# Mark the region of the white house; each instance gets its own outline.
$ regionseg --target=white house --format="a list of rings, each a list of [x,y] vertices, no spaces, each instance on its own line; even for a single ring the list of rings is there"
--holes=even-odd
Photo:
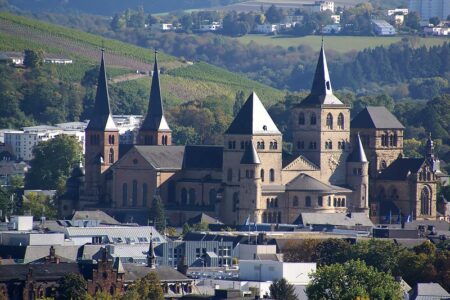
[[[273,24],[267,23],[265,24],[257,24],[254,29],[255,32],[259,33],[268,34],[276,32],[278,30],[278,26],[277,24]]]
[[[222,24],[219,22],[213,22],[209,24],[201,24],[199,30],[200,31],[205,32],[212,31],[216,31],[221,29],[222,28]]]
[[[428,26],[423,28],[424,32],[424,33],[428,35],[439,36],[448,36],[450,32],[450,28],[446,27],[434,26],[436,27]]]
[[[173,30],[175,29],[173,25],[174,24],[168,23],[156,23],[151,26],[151,30],[156,31],[168,31]]]
[[[335,10],[335,5],[333,1],[316,1],[312,4],[305,4],[303,5],[303,9],[307,11],[312,13],[314,12],[318,12],[331,11],[333,14]]]
[[[395,35],[396,33],[396,29],[390,24],[387,21],[383,20],[372,20],[373,30],[376,35],[386,36],[391,35]]]

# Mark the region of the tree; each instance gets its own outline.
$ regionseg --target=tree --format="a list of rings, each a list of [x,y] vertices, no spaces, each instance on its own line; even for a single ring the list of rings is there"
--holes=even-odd
[[[189,225],[188,223],[184,223],[183,227],[182,228],[182,235],[184,235],[192,231],[192,229]]]
[[[124,295],[123,294],[122,300],[154,300],[164,300],[164,293],[162,289],[158,275],[154,272],[151,272],[145,276],[145,277],[134,282],[131,288],[130,287]]]
[[[24,52],[24,59],[23,64],[28,68],[35,68],[40,67],[43,63],[43,51],[41,50],[34,50],[26,49]]]
[[[189,32],[191,32],[193,24],[193,19],[191,14],[184,14],[180,20],[180,22],[184,31]]]
[[[284,14],[283,9],[279,8],[278,9],[275,5],[271,5],[267,10],[265,14],[266,18],[269,23],[280,23],[282,20],[284,16]]]
[[[66,135],[59,135],[53,139],[37,144],[33,150],[34,157],[31,161],[31,170],[26,174],[25,181],[25,187],[32,189],[55,189],[58,187],[58,183],[66,180],[74,166],[79,163],[82,156],[82,152],[80,144],[74,137]]]
[[[208,231],[209,229],[209,227],[207,223],[203,222],[195,224],[194,224],[192,228],[195,231]]]
[[[50,219],[55,219],[57,215],[57,210],[55,205],[50,197],[42,194],[31,193],[24,197],[23,206],[22,208],[24,213],[29,212],[33,216],[39,217],[44,216]]]
[[[320,265],[327,265],[335,263],[344,263],[348,259],[348,255],[351,250],[351,245],[346,241],[342,239],[336,238],[330,238],[319,243],[316,248],[317,258],[317,263]]]
[[[154,222],[153,223],[154,227],[160,232],[164,232],[164,231],[166,227],[166,219],[165,214],[164,205],[161,198],[159,194],[159,192],[155,192],[155,194],[152,201],[152,205],[150,211],[150,220]]]
[[[352,260],[342,264],[335,264],[319,267],[316,272],[311,275],[311,281],[306,289],[306,293],[309,299],[313,300],[320,299],[340,299],[344,300],[363,299],[387,299],[398,300],[402,299],[402,294],[400,285],[391,275],[378,271],[373,267],[368,266],[362,261],[356,260]]]
[[[410,12],[409,14],[405,16],[405,26],[406,26],[412,29],[419,30],[420,28],[420,18],[417,12]]]
[[[233,106],[233,117],[236,117],[238,113],[242,107],[244,103],[245,100],[244,99],[245,96],[243,91],[242,90],[238,90],[240,91],[236,92],[234,105]]]
[[[278,300],[296,300],[298,299],[296,295],[295,294],[295,290],[293,285],[288,283],[286,279],[282,277],[282,279],[274,281],[269,287],[270,293],[271,298]]]
[[[83,276],[79,274],[73,273],[69,273],[60,279],[58,283],[59,285],[57,289],[58,300],[82,300],[86,298],[87,294],[87,283]]]
[[[14,212],[15,205],[13,204],[15,203],[11,198],[11,194],[5,189],[7,188],[0,187],[0,209],[1,213],[0,215],[0,219],[7,215],[12,215]]]
[[[316,239],[304,239],[306,240],[296,241],[292,240],[287,242],[283,250],[284,260],[288,262],[315,262],[317,258],[317,247],[321,241]]]
[[[437,26],[439,25],[441,21],[439,17],[435,16],[437,17],[432,17],[429,19],[429,23],[435,25],[433,26]]]

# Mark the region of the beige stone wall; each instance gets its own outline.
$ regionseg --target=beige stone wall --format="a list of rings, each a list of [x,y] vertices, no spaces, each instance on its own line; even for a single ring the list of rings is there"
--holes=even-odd
[[[167,137],[167,141],[166,145],[172,145],[172,132],[170,131],[150,131],[144,130],[146,131],[139,131],[138,138],[138,143],[141,145],[164,145],[163,141],[163,137]],[[146,144],[146,140],[147,138],[148,142]],[[151,139],[151,144],[150,142]]]
[[[334,184],[345,184],[346,176],[346,168],[345,164],[350,148],[350,115],[348,106],[333,106],[329,105],[318,108],[296,108],[293,114],[292,127],[293,125],[293,142],[296,153],[304,155],[319,167],[321,172],[321,180],[327,182]],[[316,114],[317,121],[316,125],[310,125],[311,114]],[[305,117],[305,125],[299,124],[299,116],[303,113]],[[342,114],[344,121],[342,126],[338,126],[338,117]],[[328,114],[332,116],[331,126],[327,126],[327,118]],[[343,147],[339,147],[340,142],[344,145]],[[315,144],[315,150],[314,148],[311,143]],[[303,150],[301,145],[304,145]]]
[[[347,183],[352,189],[353,191],[348,207],[352,210],[350,211],[359,212],[363,211],[368,212],[369,206],[369,181],[368,166],[368,162],[363,163],[351,162],[347,162]]]

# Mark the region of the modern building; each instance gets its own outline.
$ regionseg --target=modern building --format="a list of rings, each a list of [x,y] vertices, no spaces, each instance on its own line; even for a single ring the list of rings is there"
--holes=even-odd
[[[307,11],[310,12],[318,12],[331,11],[333,14],[335,10],[335,5],[334,1],[316,1],[312,4],[303,4],[302,8]]]
[[[382,36],[395,35],[396,33],[396,29],[390,24],[387,21],[383,20],[372,20],[372,27],[375,34],[378,35]]]
[[[450,1],[446,0],[409,0],[409,11],[418,13],[421,19],[422,20],[428,22],[431,17],[437,17],[442,20],[446,20],[450,13]]]

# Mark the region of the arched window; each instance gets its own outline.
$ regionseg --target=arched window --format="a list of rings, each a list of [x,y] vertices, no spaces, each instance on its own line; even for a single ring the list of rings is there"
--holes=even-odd
[[[323,200],[322,196],[319,196],[318,199],[318,206],[322,207],[323,205]]]
[[[135,207],[137,206],[137,201],[138,187],[137,180],[133,180],[132,185],[132,206]]]
[[[333,149],[332,142],[333,141],[329,140],[325,142],[325,149]]]
[[[305,201],[305,207],[311,207],[311,198],[310,196],[306,196]]]
[[[389,146],[392,147],[394,146],[394,136],[392,133],[389,137]]]
[[[227,181],[230,182],[232,181],[232,170],[230,167],[227,171]]]
[[[268,221],[267,219],[268,223],[272,223],[272,214],[270,213],[268,213]]]
[[[261,181],[264,182],[264,177],[265,173],[264,175],[264,169],[261,169],[260,173]]]
[[[281,212],[278,212],[278,218],[277,222],[280,223],[281,223],[281,218],[282,220],[281,216],[282,216]]]
[[[273,149],[275,149],[276,151],[277,147],[277,142],[276,140],[273,144]]]
[[[394,134],[394,143],[393,143],[395,147],[398,146],[398,136],[396,131]]]
[[[298,124],[300,125],[304,125],[305,123],[305,117],[303,112],[300,112],[298,120]]]
[[[109,152],[109,162],[110,164],[114,163],[114,150],[111,148]]]
[[[261,142],[257,142],[257,149],[261,149]]]
[[[265,147],[265,143],[263,140],[261,143],[261,149],[263,149],[264,151]]]
[[[263,223],[267,223],[268,222],[267,217],[267,213],[265,212],[264,211],[262,215]]]
[[[297,144],[297,149],[304,149],[304,144],[305,146],[304,141],[298,141]]]
[[[189,205],[194,205],[196,201],[196,193],[195,189],[191,188],[189,190],[188,200],[189,198]]]
[[[269,175],[270,177],[270,181],[273,182],[275,181],[275,173],[274,169],[270,169]]]
[[[339,129],[344,129],[344,116],[341,112],[338,116],[337,123]]]
[[[128,198],[128,188],[127,183],[123,183],[122,188],[122,206],[125,207],[127,206]]]
[[[232,211],[235,212],[238,210],[239,199],[239,195],[238,192],[235,192],[233,195],[233,204]]]
[[[326,125],[328,129],[333,129],[333,118],[331,114],[332,113],[328,113],[326,119]]]
[[[145,207],[147,207],[148,197],[148,187],[146,183],[144,183],[142,187],[142,205]]]
[[[294,196],[293,201],[293,207],[298,207],[299,203],[298,197],[296,196]]]
[[[328,206],[331,207],[331,196],[328,196]]]
[[[278,208],[278,198],[275,198],[274,201],[274,207],[277,208]]]
[[[270,208],[270,200],[268,197],[266,200],[266,208]]]
[[[345,198],[342,198],[341,204],[343,208],[344,207],[346,206],[345,203]]]
[[[337,207],[341,207],[341,200],[339,197],[337,200]]]
[[[382,160],[381,164],[380,168],[381,166],[381,169],[385,169],[387,166],[387,164],[385,160]]]
[[[310,125],[316,125],[317,121],[316,115],[313,111],[313,113],[311,113],[310,120]]]
[[[188,197],[187,190],[186,188],[182,188],[181,193],[181,203],[182,205],[186,205],[188,201]]]
[[[422,189],[420,198],[421,202],[421,214],[424,215],[431,215],[431,194],[430,189],[426,186]]]
[[[333,200],[333,206],[336,207],[337,205],[337,200],[335,197]]]
[[[209,205],[212,206],[215,204],[217,197],[217,193],[215,189],[211,189],[209,192]]]

